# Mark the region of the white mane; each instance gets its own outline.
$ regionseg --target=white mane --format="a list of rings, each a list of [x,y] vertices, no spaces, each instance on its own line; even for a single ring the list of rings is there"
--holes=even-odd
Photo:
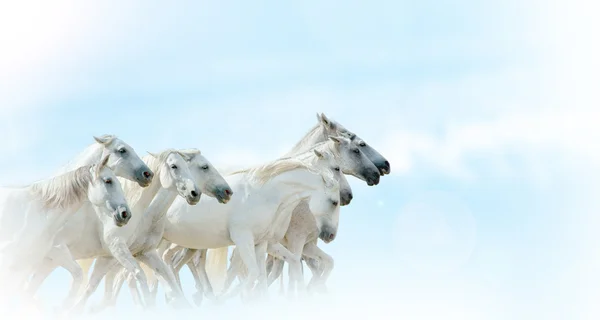
[[[260,185],[261,185],[267,182],[271,179],[277,176],[290,171],[298,169],[305,170],[317,175],[321,176],[326,184],[329,185],[335,181],[333,173],[328,169],[322,169],[318,170],[309,163],[295,158],[282,158],[262,165],[233,172],[228,175],[232,175],[244,173],[248,174],[250,180]]]
[[[37,182],[29,186],[30,192],[38,199],[44,203],[44,208],[53,209],[65,209],[73,205],[86,199],[88,188],[93,179],[92,174],[90,170],[93,165],[88,165],[55,177]]]
[[[100,160],[103,152],[106,145],[96,142],[94,142],[87,147],[80,153],[57,171],[57,174],[62,174],[80,167],[92,164]],[[107,134],[99,137],[101,139],[110,142],[112,142],[117,136]]]
[[[313,146],[314,146],[314,141],[322,141],[327,138],[325,129],[321,123],[317,123],[289,152],[284,155],[283,157],[292,156],[301,152],[305,151]]]
[[[317,144],[324,142],[328,139],[328,135],[325,127],[320,121],[288,152],[283,157],[288,157],[296,155],[307,151],[311,149]],[[328,119],[333,125],[335,129],[335,135],[339,135],[347,138],[352,141],[356,138],[356,134],[349,131],[344,127],[340,124],[332,120]]]
[[[340,159],[341,155],[338,148],[335,147],[335,142],[328,139],[327,141],[321,142],[314,145],[307,150],[294,156],[292,157],[306,162],[307,159],[316,160],[314,150],[318,151],[323,154],[328,154],[332,156],[336,159]],[[291,157],[282,158],[282,159],[291,158]]]

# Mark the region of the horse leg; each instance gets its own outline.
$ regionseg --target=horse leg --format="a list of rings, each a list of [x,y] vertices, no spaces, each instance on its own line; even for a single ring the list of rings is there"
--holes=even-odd
[[[188,267],[193,277],[195,284],[196,291],[192,296],[194,303],[197,307],[201,306],[203,300],[204,294],[203,284],[201,282],[200,276],[198,270],[198,269],[200,269],[195,266],[193,259],[186,264]]]
[[[168,268],[172,271],[175,278],[177,284],[179,288],[183,291],[180,276],[181,269],[190,262],[191,262],[196,250],[194,249],[185,248],[180,246],[175,246],[167,258],[170,257],[169,261],[166,264]],[[172,298],[165,291],[165,298],[168,303]]]
[[[272,271],[269,275],[268,285],[270,286],[274,282],[279,278],[282,277],[283,270],[284,266],[284,261],[280,259],[274,257],[272,258],[273,264]],[[283,294],[283,289],[281,289],[281,294]],[[270,257],[272,257],[271,254]]]
[[[323,269],[319,260],[314,258],[309,257],[303,254],[303,258],[305,259],[306,263],[314,277],[319,277],[323,274]]]
[[[193,261],[192,259],[198,250],[194,249],[179,247],[181,248],[177,254],[173,256],[172,261],[171,267],[173,268],[176,279],[179,286],[182,287],[182,286],[179,274],[180,274],[182,267]]]
[[[246,230],[237,231],[232,229],[230,232],[230,236],[235,245],[239,255],[247,269],[248,273],[245,281],[238,286],[239,289],[243,289],[248,293],[250,293],[254,287],[256,281],[260,275],[260,271],[257,262],[255,248],[254,237],[252,233]],[[238,290],[234,290],[233,294],[237,294]]]
[[[141,268],[137,261],[130,252],[129,248],[125,242],[119,241],[114,241],[110,244],[109,248],[114,258],[130,273],[135,277],[144,297],[144,302],[146,307],[152,307],[154,302],[151,298],[149,290],[148,283],[145,273]]]
[[[63,309],[66,310],[70,308],[74,303],[81,289],[83,281],[83,271],[81,267],[72,256],[70,251],[64,243],[59,245],[55,246],[49,251],[48,256],[56,263],[60,265],[64,268],[70,273],[73,278],[71,286],[68,294],[66,299],[63,303]]]
[[[47,278],[56,268],[58,266],[53,259],[46,257],[43,262],[39,267],[35,269],[33,274],[28,282],[27,281],[26,290],[27,294],[33,297],[37,292],[42,284]]]
[[[119,263],[112,257],[100,257],[97,258],[90,278],[82,295],[79,297],[77,302],[71,309],[72,312],[77,312],[82,311],[86,303],[90,296],[94,293],[101,281],[104,276],[114,267]]]
[[[315,287],[323,273],[322,264],[317,259],[306,256],[303,252],[303,259],[304,259],[312,274],[312,276],[309,282],[308,288],[310,293],[314,292]]]
[[[158,291],[158,280],[156,277],[152,277],[149,281],[149,289],[152,299],[152,303],[154,304],[155,303]],[[164,259],[164,255],[167,250],[169,249],[170,245],[170,243],[164,239],[162,239],[159,244],[156,250],[159,255],[159,256],[163,258],[163,261],[169,265],[170,265],[170,262]]]
[[[193,259],[188,265],[196,282],[196,286],[197,290],[210,299],[213,300],[216,298],[205,268],[206,264],[207,251],[206,249],[202,249],[195,255]]]
[[[315,259],[319,262],[319,266],[322,267],[322,273],[321,270],[317,270],[318,277],[313,277],[308,285],[310,289],[316,288],[322,291],[326,291],[325,283],[330,275],[332,271],[334,266],[334,262],[333,258],[320,249],[314,242],[305,244],[303,251],[303,254],[308,257]]]
[[[269,276],[271,273],[273,269],[274,257],[269,254],[267,254],[265,265],[266,269],[267,276]]]
[[[116,305],[116,297],[118,294],[118,290],[113,290],[116,285],[113,285],[116,275],[120,276],[123,273],[119,271],[125,270],[119,265],[115,263],[115,266],[109,270],[106,274],[104,278],[105,282],[105,288],[104,295],[100,303],[93,307],[91,311],[94,313],[97,313],[105,309],[107,307]],[[118,277],[117,278],[117,283],[119,283]]]
[[[268,293],[268,284],[266,271],[265,258],[266,253],[268,244],[268,242],[264,241],[255,246],[255,254],[257,258],[257,264],[260,272],[258,281],[259,279],[257,290],[258,288],[258,294],[262,297],[266,297]]]
[[[282,259],[289,264],[290,282],[290,287],[288,288],[288,292],[291,298],[291,293],[295,292],[295,286],[300,280],[300,273],[301,275],[300,264],[301,264],[300,255],[296,255],[290,251],[281,244],[277,242],[273,242],[268,244],[268,253],[272,255],[277,258]]]
[[[138,259],[152,269],[164,286],[168,296],[171,297],[175,307],[191,307],[185,298],[183,293],[172,271],[159,256],[155,250],[150,250],[140,255]]]
[[[121,267],[114,271],[117,272],[112,275],[113,279],[108,281],[113,281],[112,290],[112,294],[108,303],[109,306],[115,306],[118,297],[125,281],[129,279],[130,275],[127,270],[120,266]],[[137,287],[135,291],[130,291],[136,305],[141,306],[142,304],[139,298]],[[108,274],[105,282],[106,284],[108,279]]]
[[[240,274],[239,265],[239,260],[240,258],[237,250],[234,248],[232,255],[230,259],[230,265],[227,271],[227,276],[223,286],[222,292],[227,292],[236,278],[239,278],[241,282],[243,278],[246,279]]]

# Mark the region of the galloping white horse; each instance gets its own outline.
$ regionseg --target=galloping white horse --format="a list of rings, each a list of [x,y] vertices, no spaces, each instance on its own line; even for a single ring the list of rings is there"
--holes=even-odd
[[[349,138],[373,163],[379,169],[381,177],[392,172],[390,164],[382,155],[354,133],[347,129],[339,123],[326,117],[323,113],[317,114],[318,124],[291,150],[285,155],[293,155],[309,148],[313,143],[317,143],[326,138],[326,135],[340,135]],[[307,252],[303,257],[313,274],[309,287],[324,290],[324,284],[333,267],[333,259],[317,246],[317,239],[310,241],[305,248]],[[278,269],[274,270],[281,275],[281,270],[284,262],[270,255],[267,265],[270,269],[272,261]],[[319,233],[319,237],[326,243],[332,242],[331,235]],[[305,213],[300,213],[298,208],[294,213],[308,217]]]
[[[165,255],[175,270],[177,276],[184,264],[187,264],[191,271],[196,283],[197,292],[193,295],[196,305],[200,305],[204,295],[210,298],[214,298],[213,289],[204,268],[207,249],[197,250],[176,246],[169,249],[173,253],[176,251],[177,256],[170,258],[172,254]],[[312,165],[318,168],[327,168],[333,172],[335,179],[340,183],[340,207],[349,204],[352,198],[352,191],[346,177],[341,173],[342,169],[334,155],[326,150],[320,152],[318,148],[297,156],[297,158],[312,163]],[[297,215],[298,208],[304,208],[308,209],[308,202],[304,200],[294,209],[286,237],[284,238],[289,238],[290,229],[294,226],[297,226],[300,222],[295,220],[304,218]],[[313,217],[312,213],[308,212],[311,216],[312,220],[318,219],[319,225],[322,226],[337,225],[338,217],[328,216]],[[235,277],[235,273],[234,268],[229,267],[225,288],[226,291]],[[294,254],[298,254],[297,250],[290,250],[290,247],[284,241],[284,246]],[[237,256],[237,252],[234,248],[234,255]],[[334,211],[330,213],[336,213],[339,211]]]
[[[378,169],[358,150],[352,147],[349,139],[338,137],[332,137],[326,142],[322,143],[316,148],[319,153],[330,152],[340,163],[341,170],[352,174],[365,180],[371,181],[379,177]],[[300,201],[288,204],[291,205],[277,217],[277,221],[273,220],[272,221],[264,220],[262,228],[271,229],[269,234],[260,233],[260,231],[252,231],[258,234],[255,238],[260,238],[260,242],[268,242],[268,251],[271,253],[287,260],[292,264],[297,264],[296,267],[300,262],[300,257],[293,254],[279,243],[283,237],[288,227],[291,217],[292,210],[297,206]],[[226,258],[217,260],[216,268],[226,271],[226,264],[227,248],[224,246],[218,251],[225,252],[219,256]],[[210,242],[209,238],[203,238],[199,234],[199,238],[209,243],[202,245],[198,242],[195,249],[218,248],[216,244]],[[315,153],[311,151],[304,156],[305,161],[311,159],[310,167],[317,168],[314,164],[318,158]],[[184,243],[180,242],[179,238],[171,239],[166,234],[165,239],[184,247],[190,247]],[[199,227],[198,233],[203,234],[212,232],[206,228],[212,224],[205,221],[206,227]],[[296,281],[299,276],[299,269],[295,269],[291,271]],[[256,279],[249,278],[245,285],[248,289],[250,281],[256,281]],[[280,161],[292,161],[292,158],[277,160]],[[255,221],[248,221],[247,224],[255,224]],[[266,289],[266,276],[263,283]],[[240,250],[239,245],[235,249]],[[244,264],[248,264],[245,258]],[[310,201],[310,196],[306,197]],[[261,274],[265,270],[260,270]],[[275,219],[275,216],[269,216]],[[261,266],[264,261],[262,259]],[[297,161],[303,160],[294,159]]]
[[[269,241],[283,237],[291,216],[291,209],[304,198],[311,198],[309,205],[314,212],[325,212],[337,209],[339,202],[339,185],[329,170],[318,171],[308,163],[295,159],[281,159],[261,166],[232,173],[225,178],[237,194],[227,206],[217,206],[214,200],[204,197],[196,207],[183,206],[181,202],[176,201],[167,213],[168,220],[164,236],[167,241],[192,249],[218,248],[236,245],[249,272],[245,287],[250,290],[259,277],[265,277],[263,256],[257,262],[257,253],[264,252],[269,246],[269,251],[280,256],[290,256],[286,249],[277,242]]]
[[[335,236],[339,220],[339,210],[331,211],[324,215],[310,212],[307,201],[303,200],[294,208],[288,229],[284,237],[280,242],[283,245],[294,255],[299,256],[303,253],[303,249],[307,243],[320,236],[327,242],[332,241]],[[349,204],[352,198],[352,191],[340,165],[337,158],[330,152],[326,150],[320,151],[319,145],[314,149],[297,156],[297,158],[313,163],[314,166],[321,168],[329,168],[334,174],[334,178],[340,183],[340,206]],[[234,249],[231,260],[231,264],[227,274],[227,278],[223,291],[227,290],[235,278],[238,273],[245,275],[245,270],[240,263],[236,248]],[[182,266],[185,258],[184,254],[192,250],[183,250],[182,252],[178,252],[179,256],[175,258],[178,262],[173,264],[177,272]],[[206,282],[206,278],[202,276],[203,283],[197,285],[202,285],[198,289],[206,288],[208,297],[212,297],[212,289],[209,283]],[[290,275],[290,285],[289,290],[292,294],[296,285]],[[198,268],[202,272],[203,266],[191,265],[190,269]],[[195,295],[196,303],[200,303],[201,296]],[[300,276],[300,288],[302,289],[302,279]],[[200,259],[194,259],[199,262]]]
[[[66,306],[74,300],[83,280],[83,273],[80,267],[74,260],[68,248],[69,243],[79,241],[85,230],[89,232],[96,232],[100,230],[91,230],[86,227],[87,222],[94,219],[94,210],[90,204],[86,203],[63,225],[54,240],[54,246],[48,253],[44,261],[34,274],[28,284],[27,292],[33,296],[45,279],[58,264],[68,270],[73,278],[68,297],[65,301]],[[113,135],[104,135],[94,138],[96,142],[90,145],[69,163],[57,171],[62,173],[97,162],[104,157],[108,157],[107,166],[119,177],[138,183],[140,187],[147,187],[152,181],[154,174],[135,152],[133,148],[122,140]],[[114,228],[112,221],[102,216],[95,217],[103,223],[103,228],[100,232]]]
[[[333,268],[333,259],[317,246],[317,237],[326,243],[333,241],[337,231],[337,223],[324,228],[315,223],[305,205],[300,204],[294,211],[285,240],[290,240],[298,247],[303,239],[307,240],[302,251],[303,257],[314,274],[308,288],[325,290],[324,284]],[[389,162],[363,140],[335,121],[327,118],[324,114],[317,115],[319,123],[311,130],[305,136],[293,149],[285,155],[292,156],[311,148],[313,143],[317,143],[330,134],[341,135],[350,139],[378,168],[382,176],[391,172]],[[278,277],[282,276],[283,261],[270,255],[267,261],[267,272],[274,271],[269,276],[269,285]],[[226,288],[230,285],[234,278],[228,277]],[[218,275],[214,275],[210,278],[218,280]],[[294,245],[287,242],[289,248]],[[203,283],[210,289],[210,284]],[[201,261],[197,257],[195,261]],[[233,263],[234,255],[231,257]],[[202,288],[201,284],[196,286]]]
[[[2,278],[11,277],[15,284],[20,287],[36,265],[42,262],[44,257],[52,247],[55,235],[66,219],[79,210],[84,203],[90,203],[96,213],[113,221],[117,226],[124,226],[131,217],[129,207],[125,199],[121,185],[114,173],[106,166],[110,156],[105,156],[100,163],[82,167],[70,172],[20,188],[3,188],[0,192],[0,216],[2,223],[3,233],[11,230],[3,229],[22,224],[19,236],[3,248],[5,268],[2,268]],[[19,223],[15,224],[14,217]],[[3,289],[7,288],[4,282]]]
[[[317,114],[318,122],[284,157],[294,156],[313,148],[318,144],[328,140],[330,136],[341,135],[351,140],[354,146],[367,156],[372,163],[377,167],[381,175],[390,173],[390,165],[388,161],[364,141],[355,134],[349,131],[339,123],[329,119],[323,114]],[[211,278],[218,281],[224,278],[224,274],[216,274],[216,270],[222,269],[220,266],[227,263],[227,248],[223,248],[215,250],[210,250],[208,255],[209,259],[208,272],[212,275]],[[199,280],[208,278],[203,267],[199,267],[195,270],[191,269],[199,291],[205,291],[211,298],[212,292],[210,284],[206,281],[199,281]],[[192,259],[197,261],[204,265],[207,256],[206,252],[201,251],[196,253],[196,257]],[[178,247],[174,247],[165,254],[164,259],[168,261],[173,261],[172,256]],[[379,175],[366,180],[368,185],[373,185],[379,183]],[[156,293],[156,280],[152,280],[151,287],[153,287],[153,293]],[[201,300],[197,293],[194,297],[197,301]],[[354,175],[352,172],[344,172],[347,174]],[[314,265],[316,261],[311,261]],[[202,290],[202,286],[207,289]],[[215,268],[211,268],[214,264]],[[204,286],[200,283],[204,282]],[[299,207],[304,209],[304,206]]]
[[[160,280],[167,289],[167,295],[173,299],[180,299],[185,300],[179,286],[176,282],[171,270],[163,263],[158,254],[156,249],[163,237],[165,222],[164,215],[168,207],[166,202],[162,209],[147,213],[149,220],[152,214],[152,224],[140,226],[147,229],[147,231],[138,227],[138,238],[130,248],[133,254],[140,260],[140,256],[145,258],[141,261],[157,260],[152,267],[156,270]],[[195,182],[203,193],[213,198],[216,198],[218,202],[225,204],[231,199],[233,193],[225,180],[208,160],[199,153],[199,150],[192,150],[180,151],[189,155],[190,159],[188,165],[190,170],[195,178]],[[116,298],[124,280],[125,275],[123,267],[112,268],[105,278],[105,298],[99,307],[113,306],[116,302]],[[129,274],[129,282],[135,301],[139,303],[140,299],[135,286],[135,279]],[[116,274],[120,276],[116,278],[117,282],[113,285]],[[153,266],[160,265],[162,269],[158,269]]]
[[[122,228],[109,230],[103,234],[91,234],[70,245],[69,248],[76,259],[97,258],[93,271],[92,277],[87,284],[85,291],[79,298],[74,311],[81,311],[90,295],[94,292],[105,273],[117,263],[121,265],[134,275],[140,285],[146,302],[149,294],[146,277],[130,250],[130,246],[138,239],[140,230],[143,232],[148,230],[148,226],[153,224],[151,212],[164,210],[178,195],[189,204],[194,205],[200,200],[200,193],[187,164],[191,155],[172,149],[168,149],[157,155],[150,154],[143,159],[147,164],[159,177],[158,182],[155,178],[147,188],[141,188],[129,181],[124,182],[125,193],[134,213],[130,222]],[[154,261],[146,261],[142,255],[139,259],[155,268],[160,268]],[[101,228],[101,223],[93,219],[89,225],[93,228]]]

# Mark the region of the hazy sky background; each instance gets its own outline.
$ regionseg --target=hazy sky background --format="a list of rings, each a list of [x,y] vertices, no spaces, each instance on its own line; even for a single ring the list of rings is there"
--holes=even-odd
[[[139,1],[106,1],[94,3],[75,1],[6,1],[0,4],[0,143],[0,184],[24,184],[46,177],[92,142],[92,135],[115,134],[132,145],[140,155],[164,149],[198,147],[216,166],[253,164],[272,159],[284,153],[316,123],[315,112],[322,112],[354,131],[390,160],[393,174],[383,178],[379,186],[369,187],[351,177],[355,197],[351,205],[342,209],[339,237],[332,244],[320,246],[335,258],[336,266],[329,285],[339,306],[381,310],[373,301],[393,306],[399,316],[489,319],[581,319],[598,315],[600,255],[598,244],[598,165],[600,158],[597,97],[599,63],[594,9],[583,1],[438,1],[410,1],[184,1],[169,5]],[[56,303],[66,293],[71,277],[60,269],[47,280],[40,296]],[[192,293],[191,275],[184,269],[185,292]],[[131,303],[128,291],[122,290],[122,308]],[[370,302],[347,304],[367,297]]]

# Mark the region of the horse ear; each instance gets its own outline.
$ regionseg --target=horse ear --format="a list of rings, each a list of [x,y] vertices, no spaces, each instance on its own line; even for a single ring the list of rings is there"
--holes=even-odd
[[[115,136],[109,135],[104,135],[100,137],[93,136],[93,137],[95,140],[97,142],[104,145],[108,145],[109,144],[114,140]]]
[[[319,151],[315,149],[313,149],[313,151],[318,158],[323,158],[323,154]]]
[[[325,116],[326,115],[322,113],[319,115],[318,113],[318,117],[321,123],[326,127],[331,130],[335,130],[336,128],[336,126],[334,122],[333,122]]]
[[[343,142],[342,141],[340,137],[334,136],[329,136],[329,140],[330,139],[335,142],[339,144]]]

